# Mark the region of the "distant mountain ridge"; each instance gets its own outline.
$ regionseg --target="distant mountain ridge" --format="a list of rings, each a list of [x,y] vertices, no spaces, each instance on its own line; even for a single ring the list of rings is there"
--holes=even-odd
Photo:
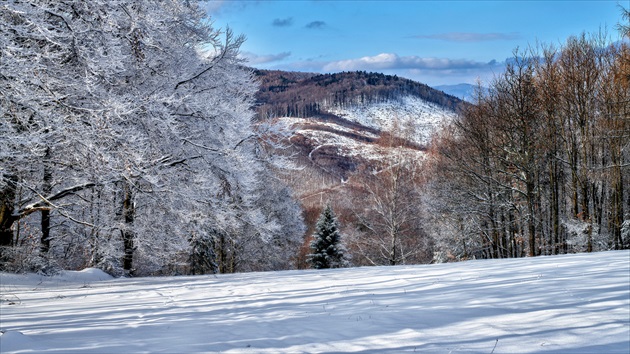
[[[362,106],[378,103],[395,101],[407,96],[414,96],[449,110],[455,110],[462,102],[459,98],[446,94],[427,85],[400,77],[362,71],[323,74],[262,70],[254,70],[260,84],[260,89],[257,95],[257,110],[260,117],[310,117],[327,112],[327,108],[336,107]]]

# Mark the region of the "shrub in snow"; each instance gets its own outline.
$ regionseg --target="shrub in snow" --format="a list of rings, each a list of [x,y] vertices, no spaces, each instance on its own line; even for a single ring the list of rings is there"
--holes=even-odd
[[[215,236],[214,238],[215,231],[212,231],[207,234],[193,234],[189,240],[190,244],[189,264],[190,268],[190,273],[194,275],[211,274],[217,274],[218,268],[216,261],[216,255],[214,251],[215,245]]]
[[[119,257],[115,257],[117,256],[109,254],[101,258],[99,262],[95,266],[99,269],[108,274],[114,277],[122,277],[125,273],[123,269],[122,264]]]
[[[34,272],[38,274],[43,275],[50,276],[59,274],[62,270],[60,266],[52,259],[44,255],[40,255],[30,259],[30,271]]]
[[[321,214],[316,225],[316,231],[310,244],[312,253],[308,255],[310,263],[313,269],[335,268],[339,268],[348,266],[348,261],[345,256],[345,248],[341,242],[341,236],[339,230],[339,224],[333,211],[331,206],[327,205]]]
[[[0,251],[0,271],[20,273],[28,272],[29,273],[36,273],[42,275],[57,275],[62,269],[54,259],[45,255],[39,253],[36,245],[26,242],[25,244],[14,247],[3,247]]]

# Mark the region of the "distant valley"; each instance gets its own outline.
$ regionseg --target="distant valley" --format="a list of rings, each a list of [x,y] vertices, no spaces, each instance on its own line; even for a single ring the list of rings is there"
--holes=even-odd
[[[271,122],[291,131],[290,148],[282,153],[292,155],[299,169],[283,174],[283,178],[293,189],[304,208],[308,225],[312,225],[323,204],[329,201],[335,204],[343,220],[348,220],[352,212],[346,209],[348,201],[356,199],[358,191],[367,178],[383,168],[383,162],[396,150],[397,154],[405,154],[416,160],[422,160],[432,136],[441,126],[454,118],[458,107],[466,103],[458,98],[423,84],[394,76],[362,72],[348,72],[333,74],[313,74],[293,72],[256,70],[261,85],[257,98],[258,120]]]

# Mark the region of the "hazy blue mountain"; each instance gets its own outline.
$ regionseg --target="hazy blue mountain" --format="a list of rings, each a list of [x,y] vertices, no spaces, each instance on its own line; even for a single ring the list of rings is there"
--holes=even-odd
[[[461,84],[451,85],[444,85],[434,86],[434,88],[452,96],[456,97],[465,101],[472,102],[472,99],[476,85],[464,83]]]

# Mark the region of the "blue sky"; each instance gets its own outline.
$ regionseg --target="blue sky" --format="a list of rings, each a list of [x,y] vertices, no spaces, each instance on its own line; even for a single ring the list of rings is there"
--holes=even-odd
[[[288,0],[282,1],[224,0],[210,2],[206,5],[215,27],[224,28],[228,25],[236,33],[245,35],[247,40],[241,49],[242,55],[255,68],[314,72],[318,73],[363,70],[394,74],[432,85],[467,83],[474,83],[478,78],[485,82],[502,71],[505,60],[511,56],[516,47],[524,48],[537,42],[560,44],[570,36],[584,32],[595,33],[604,27],[613,41],[620,38],[615,26],[621,19],[619,4],[629,8],[629,0],[499,1],[425,1],[417,0],[395,1],[364,1]]]

